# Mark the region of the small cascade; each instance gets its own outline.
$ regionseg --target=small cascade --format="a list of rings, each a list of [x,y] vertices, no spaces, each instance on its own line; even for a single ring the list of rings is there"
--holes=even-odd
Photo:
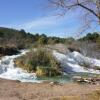
[[[21,53],[17,55],[10,56],[6,56],[1,59],[0,62],[0,78],[8,79],[13,80],[18,80],[22,82],[38,82],[40,81],[36,80],[36,74],[34,73],[28,73],[27,71],[23,70],[20,68],[16,67],[14,63],[14,59],[23,55],[27,53],[29,51],[27,50],[21,50]]]
[[[63,54],[56,51],[53,51],[53,54],[56,59],[61,63],[62,68],[65,73],[69,75],[68,73],[74,73],[72,72],[79,73],[87,73],[100,74],[100,70],[95,70],[97,69],[92,68],[92,66],[96,66],[100,67],[100,60],[87,57],[84,56],[78,52],[75,51],[71,53],[69,53],[66,55]],[[26,50],[22,50],[19,52],[21,52],[20,54],[11,56],[6,56],[2,57],[2,59],[0,61],[0,78],[2,78],[12,80],[18,80],[22,82],[32,82],[41,83],[43,80],[40,81],[39,79],[38,81],[35,73],[29,73],[26,71],[18,67],[16,67],[16,65],[14,63],[14,59],[21,56],[26,54],[26,53],[30,51]],[[83,66],[85,62],[86,63],[91,66],[88,67],[85,67]]]
[[[93,69],[92,66],[96,66],[100,67],[100,60],[94,59],[87,57],[84,56],[78,52],[75,51],[66,55],[59,53],[55,51],[54,50],[53,54],[56,59],[60,62],[62,67],[64,71],[64,72],[68,73],[73,72],[82,72],[89,73],[100,74],[100,70]],[[86,67],[87,66],[82,66],[85,64],[90,65]]]

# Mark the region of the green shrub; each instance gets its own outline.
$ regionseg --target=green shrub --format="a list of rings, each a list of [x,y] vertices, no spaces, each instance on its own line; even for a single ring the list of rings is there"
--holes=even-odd
[[[37,49],[36,51],[32,51],[26,54],[26,55],[16,59],[15,61],[16,65],[28,71],[29,72],[35,71],[37,74],[37,75],[42,76],[40,75],[44,76],[42,75],[49,76],[53,76],[60,75],[60,66],[59,68],[60,65],[53,56],[52,54],[53,53],[47,50],[42,48],[43,49]]]

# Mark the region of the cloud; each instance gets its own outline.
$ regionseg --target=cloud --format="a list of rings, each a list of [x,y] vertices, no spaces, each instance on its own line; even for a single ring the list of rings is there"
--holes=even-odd
[[[79,26],[77,24],[76,26],[75,15],[76,14],[69,14],[71,15],[63,16],[55,16],[51,15],[43,17],[38,18],[27,22],[21,23],[17,24],[19,23],[15,24],[9,25],[5,25],[8,26],[11,28],[20,29],[18,30],[23,29],[27,32],[36,33],[41,33],[39,34],[44,33],[48,35],[57,36],[58,36],[62,37],[66,35],[64,34],[74,33],[76,28]],[[73,18],[74,15],[74,20]]]
[[[48,17],[44,17],[34,20],[33,20],[29,22],[27,22],[21,25],[18,25],[17,29],[18,28],[22,28],[26,30],[35,29],[47,29],[48,28],[57,26],[61,24],[63,19],[61,18],[56,17],[58,16],[46,16]]]
[[[27,31],[33,30],[34,31],[41,31],[46,30],[44,31],[49,30],[57,29],[57,27],[59,31],[59,27],[61,30],[62,27],[69,30],[70,28],[71,30],[73,25],[73,28],[76,27],[77,15],[79,14],[75,13],[70,13],[65,16],[54,16],[51,14],[47,16],[43,17],[39,17],[39,18],[31,20],[27,22],[23,23],[19,25],[15,25],[17,26],[17,29],[25,29]]]
[[[76,33],[74,32],[78,29],[76,28],[79,27],[79,23],[81,22],[77,23],[77,15],[76,17],[77,13],[69,13],[71,14],[67,14],[66,16],[57,16],[49,15],[44,17],[40,17],[36,19],[31,20],[33,19],[29,20],[31,21],[25,22],[24,23],[22,22],[18,23],[18,22],[14,24],[15,23],[13,23],[9,25],[3,25],[11,28],[20,29],[18,30],[23,29],[27,32],[36,33],[41,33],[39,34],[44,33],[46,33],[48,35],[63,36],[68,33],[68,34],[72,33]]]

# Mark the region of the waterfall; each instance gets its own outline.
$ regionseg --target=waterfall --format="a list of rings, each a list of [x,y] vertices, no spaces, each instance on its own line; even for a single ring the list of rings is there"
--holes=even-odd
[[[23,55],[27,53],[29,51],[27,50],[23,50],[19,51],[22,52],[20,54],[11,56],[4,56],[0,61],[0,78],[8,79],[13,80],[18,80],[22,82],[39,82],[36,78],[36,74],[34,73],[28,73],[27,71],[23,70],[20,68],[16,67],[14,63],[14,59]]]
[[[55,51],[53,51],[53,54],[56,59],[60,62],[64,72],[68,73],[71,72],[82,72],[89,73],[100,74],[100,70],[96,70],[92,68],[92,66],[96,66],[100,67],[100,60],[96,59],[94,59],[87,57],[84,56],[78,52],[75,51],[66,55],[59,53]],[[86,63],[89,65],[87,68],[81,65],[85,63]]]
[[[76,73],[80,72],[91,73],[100,74],[100,70],[96,70],[92,68],[92,64],[94,66],[96,66],[100,67],[100,60],[96,59],[94,59],[87,57],[84,56],[78,52],[75,51],[71,53],[68,53],[67,55],[59,53],[60,52],[54,51],[53,50],[53,54],[56,59],[61,63],[61,67],[62,67],[64,72],[67,73],[78,72]],[[26,54],[26,53],[30,51],[26,50],[22,50],[19,52],[21,52],[20,54],[9,56],[5,56],[1,58],[0,63],[0,78],[2,78],[12,80],[18,80],[22,82],[34,82],[39,83],[43,81],[43,80],[40,81],[39,79],[38,81],[35,73],[29,73],[26,71],[20,68],[14,64],[14,59],[21,56]],[[85,68],[85,67],[81,65],[84,63],[89,63],[87,64],[91,65],[91,69],[90,67],[88,68],[89,67]]]

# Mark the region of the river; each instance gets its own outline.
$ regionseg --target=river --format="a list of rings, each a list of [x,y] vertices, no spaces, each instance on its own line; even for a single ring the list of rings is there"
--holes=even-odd
[[[100,66],[100,60],[90,58],[86,57],[85,57],[81,54],[75,51],[75,52],[70,53],[66,55],[59,53],[55,51],[53,51],[53,54],[56,59],[60,62],[63,68],[64,72],[64,76],[51,78],[37,78],[35,73],[29,73],[26,71],[20,68],[14,64],[14,59],[21,56],[26,54],[29,51],[27,50],[22,50],[21,49],[20,54],[9,56],[5,56],[1,58],[0,63],[0,78],[12,80],[18,80],[22,82],[33,82],[40,83],[44,80],[57,81],[57,80],[61,82],[62,80],[63,82],[71,80],[72,76],[77,75],[84,75],[81,73],[85,73],[85,75],[90,74],[88,75],[95,74],[100,74],[100,70],[95,70],[91,68],[84,68],[84,67],[79,65],[79,63],[86,62],[90,63],[92,65],[96,66]]]

